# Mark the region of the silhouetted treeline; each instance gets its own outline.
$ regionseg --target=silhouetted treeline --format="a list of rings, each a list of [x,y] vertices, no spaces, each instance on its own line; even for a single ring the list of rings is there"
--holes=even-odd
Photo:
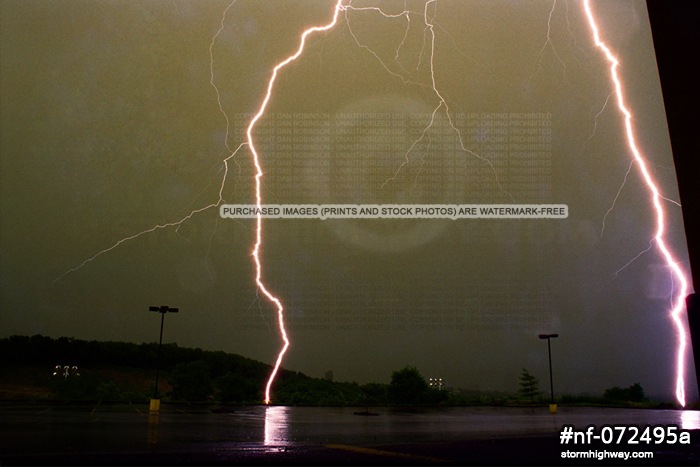
[[[199,348],[182,348],[175,344],[163,344],[160,350],[157,343],[144,343],[140,344],[108,341],[88,341],[64,337],[56,339],[40,335],[32,336],[13,336],[0,340],[0,353],[3,362],[11,365],[26,364],[67,364],[88,367],[100,364],[153,369],[158,365],[163,370],[172,370],[178,363],[196,360],[207,360],[214,368],[237,369],[263,373],[269,370],[267,365],[238,355],[221,352],[204,351]]]
[[[616,386],[605,390],[604,395],[604,399],[611,402],[644,402],[648,400],[642,387],[639,383],[635,383],[627,388],[621,388]]]
[[[129,368],[132,376],[137,372],[144,381],[154,381],[155,369],[160,368],[161,382],[159,388],[162,398],[169,401],[208,402],[243,404],[259,403],[264,399],[263,390],[272,369],[269,365],[238,355],[217,351],[205,351],[199,348],[183,348],[173,344],[162,345],[159,354],[158,343],[141,343],[88,341],[64,337],[56,339],[40,335],[30,336],[13,336],[0,340],[0,358],[4,368],[27,366],[44,368],[47,374],[57,366],[76,366],[78,371],[46,377],[52,393],[57,398],[69,399],[142,401],[151,397],[154,384],[140,388],[128,387],[124,377],[115,377],[108,372],[98,370],[107,367]],[[362,385],[350,382],[335,382],[280,368],[274,384],[274,403],[289,405],[354,405],[370,406],[391,404],[414,405],[441,403],[447,401],[447,393],[433,390],[412,366],[394,373],[390,384],[373,383]]]
[[[271,366],[242,356],[221,351],[205,351],[199,348],[183,348],[173,344],[164,344],[159,351],[157,343],[134,343],[103,341],[88,341],[64,337],[55,339],[41,335],[0,338],[0,384],[15,387],[31,386],[31,393],[58,400],[118,401],[147,402],[154,394],[156,368],[160,368],[159,397],[167,402],[203,402],[225,404],[260,404],[264,399],[263,391],[271,371]],[[389,383],[374,383],[334,382],[281,368],[273,385],[273,404],[288,405],[382,406],[391,405],[415,406],[424,405],[510,405],[523,403],[523,395],[457,390],[441,390],[431,387],[415,367],[407,366],[388,375]],[[563,396],[560,402],[624,405],[644,403],[646,399],[642,386],[636,383],[628,388],[615,387],[606,390],[603,397],[587,397]],[[535,403],[528,393],[529,404]]]

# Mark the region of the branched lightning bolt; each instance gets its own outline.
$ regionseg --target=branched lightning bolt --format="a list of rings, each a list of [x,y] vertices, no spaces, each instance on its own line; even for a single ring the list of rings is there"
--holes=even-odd
[[[421,163],[419,167],[418,168],[416,175],[414,179],[414,183],[411,189],[412,191],[416,188],[420,174],[426,162],[426,160],[425,156],[421,156]],[[432,139],[430,138],[429,137],[427,147],[424,153],[425,154],[429,154],[431,150],[432,143]]]
[[[228,163],[230,159],[234,158],[234,162],[238,165],[235,156],[244,146],[248,146],[256,169],[255,184],[256,203],[259,208],[262,204],[261,189],[263,173],[253,137],[253,131],[258,121],[263,115],[271,97],[274,84],[279,71],[285,66],[299,57],[304,49],[307,36],[315,32],[330,30],[337,23],[338,15],[342,8],[341,0],[337,1],[332,21],[326,25],[309,28],[302,33],[299,47],[295,53],[274,67],[267,89],[266,94],[258,111],[247,126],[246,141],[242,143],[223,160],[223,174],[217,201],[200,208],[192,210],[189,214],[176,221],[157,225],[121,239],[111,246],[100,251],[77,266],[65,272],[53,281],[57,282],[67,275],[80,269],[100,256],[113,250],[123,244],[149,233],[170,227],[178,227],[198,213],[217,207],[223,202],[223,191],[225,187],[229,168]],[[262,280],[262,268],[260,260],[260,254],[262,242],[262,219],[259,213],[256,220],[256,240],[252,253],[256,268],[256,276],[255,281],[259,289],[277,308],[279,327],[284,343],[283,347],[279,354],[265,390],[265,403],[270,404],[270,389],[288,347],[289,343],[284,324],[284,309],[280,300],[271,293],[265,286]],[[223,108],[218,88],[214,81],[213,56],[213,47],[216,39],[223,29],[226,15],[228,11],[237,1],[233,0],[222,13],[220,26],[213,38],[209,48],[210,60],[210,83],[215,90],[218,106],[226,122],[225,146],[230,150],[228,143],[230,124],[227,114]]]
[[[627,182],[627,180],[632,170],[635,160],[631,160],[627,170],[625,173],[622,184],[620,186],[609,208],[603,217],[601,228],[600,236],[603,237],[606,221],[608,217],[613,210]]]
[[[671,304],[670,316],[676,327],[678,340],[676,364],[676,397],[681,406],[685,406],[685,360],[687,333],[686,327],[681,317],[685,307],[685,299],[688,288],[688,281],[684,272],[666,244],[665,235],[665,214],[662,204],[662,197],[655,181],[647,167],[647,163],[637,146],[634,129],[632,123],[632,115],[625,102],[622,82],[618,74],[619,60],[607,45],[601,40],[597,23],[590,5],[590,0],[584,0],[584,8],[595,46],[599,48],[610,65],[610,75],[617,99],[617,106],[624,119],[627,144],[649,193],[656,219],[656,231],[653,240],[664,258],[674,277],[680,285]]]
[[[373,11],[378,12],[386,18],[399,18],[403,16],[409,18],[410,12],[407,10],[399,14],[394,14],[394,15],[383,12],[379,7],[355,7],[348,5],[344,7],[346,12],[345,19],[348,30],[351,36],[357,45],[371,54],[378,60],[388,73],[402,80],[403,84],[407,84],[416,85],[421,87],[430,88],[427,84],[416,82],[394,71],[381,59],[377,53],[373,51],[370,47],[360,41],[352,28],[347,12],[348,10],[357,11]],[[406,38],[404,37],[395,55],[395,61],[398,57],[400,48]],[[410,23],[407,23],[406,34],[407,36]],[[420,60],[419,60],[416,68],[420,67]],[[399,62],[399,67],[403,69],[403,68]]]
[[[550,11],[548,16],[547,27],[547,39],[545,43],[540,51],[538,55],[541,59],[544,52],[548,45],[557,59],[562,65],[563,68],[566,69],[566,65],[557,52],[551,39],[551,25],[552,17],[556,8],[557,0],[554,0]]]
[[[332,20],[324,26],[315,26],[307,29],[302,33],[299,46],[295,53],[276,65],[273,69],[272,74],[267,86],[267,91],[258,111],[251,120],[246,131],[248,145],[252,156],[256,171],[255,176],[255,190],[256,204],[258,208],[256,219],[256,241],[252,253],[256,268],[256,274],[255,281],[259,289],[277,309],[279,329],[284,344],[278,355],[273,369],[266,386],[264,403],[269,405],[271,387],[281,364],[284,355],[290,344],[284,324],[284,308],[280,300],[268,290],[262,280],[262,268],[260,258],[262,242],[262,220],[261,209],[262,205],[261,186],[263,174],[259,156],[254,143],[253,131],[257,123],[264,114],[271,97],[275,82],[280,70],[298,58],[303,52],[307,38],[310,34],[329,30],[335,25],[342,7],[342,1],[338,0],[335,7]]]
[[[615,196],[610,207],[606,212],[603,218],[600,234],[602,239],[605,230],[605,226],[607,218],[614,208],[630,173],[631,172],[634,161],[631,161],[625,175],[622,183]],[[602,107],[594,117],[593,126],[591,133],[585,141],[583,145],[583,152],[585,153],[588,142],[595,137],[598,125],[598,119],[603,113],[607,107],[610,98],[614,95],[614,91],[608,95]],[[619,271],[614,274],[617,275]],[[626,264],[622,269],[627,266]]]
[[[249,143],[241,143],[230,155],[223,160],[224,172],[219,191],[218,200],[203,207],[193,210],[188,214],[176,221],[157,225],[127,237],[122,238],[111,246],[100,251],[84,261],[75,267],[68,270],[55,279],[53,282],[56,283],[68,274],[75,272],[102,255],[107,253],[127,242],[133,240],[146,234],[171,227],[178,227],[188,220],[192,218],[194,215],[219,206],[223,201],[223,193],[228,172],[228,161],[236,156],[239,150]]]
[[[435,54],[435,26],[433,22],[434,14],[429,14],[429,7],[437,5],[437,0],[429,0],[425,3],[423,14],[425,30],[429,35],[429,44],[427,48],[430,54],[429,59],[429,68],[430,84],[413,82],[402,75],[393,71],[383,62],[379,56],[366,45],[361,43],[352,31],[346,13],[346,20],[351,34],[358,46],[366,50],[376,58],[389,73],[400,78],[404,84],[413,84],[431,90],[437,98],[438,102],[431,115],[430,120],[418,138],[414,140],[404,155],[404,159],[392,176],[387,179],[381,186],[382,188],[394,180],[402,170],[410,161],[409,157],[417,145],[427,137],[435,122],[436,117],[442,108],[450,126],[457,136],[462,151],[475,157],[488,164],[494,174],[494,179],[500,190],[505,193],[514,201],[512,195],[503,189],[494,166],[491,161],[468,149],[465,145],[460,131],[455,125],[447,102],[437,86],[434,60]],[[394,18],[404,16],[409,19],[409,10],[395,15],[386,13],[377,7],[354,8],[348,5],[345,10],[372,10],[378,12],[386,18]],[[396,52],[398,58],[399,51],[405,40],[405,36]],[[421,51],[421,58],[423,53],[424,46]],[[419,60],[419,67],[422,60]]]
[[[527,80],[527,82],[531,82],[542,70],[542,63],[544,54],[549,45],[549,47],[557,60],[562,66],[562,67],[566,73],[566,65],[557,51],[551,38],[551,29],[552,18],[557,4],[557,0],[554,0],[548,15],[547,24],[546,40],[537,54],[538,60],[536,69],[532,73]],[[568,4],[567,6],[567,16],[568,14]],[[567,17],[567,26],[568,24],[568,15]]]
[[[214,81],[214,69],[213,48],[217,38],[223,29],[227,12],[238,0],[233,0],[225,9],[222,14],[219,28],[213,37],[209,47],[210,65],[210,83],[215,91],[218,107],[226,122],[225,145],[230,155],[223,160],[223,173],[217,200],[203,207],[193,210],[188,214],[176,221],[157,225],[121,239],[109,247],[98,252],[75,267],[68,270],[62,274],[53,281],[55,283],[67,275],[77,271],[100,256],[111,251],[125,243],[140,237],[146,234],[171,227],[179,228],[182,224],[193,217],[194,215],[219,206],[224,200],[223,195],[223,191],[225,187],[229,168],[228,163],[232,158],[239,168],[239,173],[241,168],[235,158],[237,154],[248,142],[241,143],[234,151],[230,148],[228,142],[230,127],[229,118],[222,105],[219,90]]]
[[[607,96],[603,105],[599,112],[594,116],[593,128],[589,136],[584,143],[584,153],[586,147],[588,143],[596,134],[597,129],[598,125],[598,118],[602,115],[606,108],[611,97],[613,96],[614,92]]]
[[[409,161],[409,156],[417,145],[426,138],[430,141],[430,130],[433,126],[438,113],[443,112],[451,127],[458,137],[462,151],[472,155],[487,163],[496,175],[495,167],[491,162],[466,148],[460,130],[454,125],[448,104],[437,86],[434,64],[436,38],[434,20],[436,0],[427,0],[424,7],[424,46],[421,50],[416,70],[421,67],[424,52],[429,52],[430,84],[415,82],[403,75],[392,70],[367,46],[361,43],[352,31],[347,11],[372,10],[389,18],[405,18],[406,30],[393,58],[405,72],[398,59],[411,27],[410,11],[406,10],[391,16],[377,7],[354,7],[349,4],[344,6],[341,0],[337,0],[331,21],[324,25],[310,27],[301,33],[299,46],[295,53],[279,63],[273,68],[266,92],[259,109],[249,123],[246,132],[246,141],[241,143],[233,151],[229,146],[229,119],[222,105],[219,91],[214,82],[213,47],[216,39],[223,29],[227,12],[238,0],[233,0],[222,13],[220,27],[213,38],[209,48],[211,84],[215,91],[218,106],[226,121],[225,144],[229,154],[223,161],[222,168],[223,172],[217,200],[203,207],[195,209],[177,221],[157,225],[122,239],[100,251],[77,266],[63,273],[55,282],[123,244],[148,233],[171,227],[178,227],[198,213],[217,207],[223,202],[223,194],[231,158],[238,165],[235,157],[245,145],[250,151],[255,168],[255,194],[257,207],[262,208],[261,187],[264,175],[253,136],[257,122],[263,117],[272,95],[277,76],[284,67],[302,55],[308,35],[330,30],[337,24],[340,12],[345,10],[348,29],[356,44],[375,56],[389,73],[401,79],[404,84],[415,85],[430,90],[437,97],[437,104],[432,113],[430,121],[405,154],[405,161],[385,183],[392,181]],[[670,316],[677,329],[678,341],[676,367],[676,396],[680,404],[685,406],[685,355],[687,342],[685,325],[681,318],[688,287],[688,282],[683,271],[665,243],[665,215],[661,201],[667,199],[662,196],[636,144],[631,113],[625,103],[622,83],[617,72],[619,61],[600,37],[597,24],[588,0],[584,0],[584,8],[594,42],[610,64],[610,76],[615,90],[608,98],[616,94],[618,110],[624,118],[627,141],[632,157],[625,181],[635,163],[648,190],[656,217],[656,231],[648,249],[644,250],[639,256],[650,250],[656,244],[679,286],[674,293],[671,303]],[[279,353],[265,389],[265,403],[270,404],[270,391],[284,356],[290,344],[284,324],[284,308],[281,301],[264,285],[261,260],[262,246],[262,216],[259,208],[256,220],[256,240],[251,253],[256,267],[255,282],[259,290],[276,307],[280,334],[284,343]],[[547,22],[547,39],[539,53],[540,59],[548,44],[558,60],[565,66],[550,40],[551,20],[557,4],[554,0]],[[501,186],[496,176],[496,183]]]

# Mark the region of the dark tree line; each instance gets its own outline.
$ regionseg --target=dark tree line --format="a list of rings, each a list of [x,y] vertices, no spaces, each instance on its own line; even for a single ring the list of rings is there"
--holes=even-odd
[[[24,366],[47,368],[47,374],[58,364],[78,367],[81,375],[64,377],[56,374],[48,380],[55,397],[69,399],[147,401],[151,396],[153,387],[137,390],[125,390],[123,380],[103,376],[97,369],[107,366],[127,368],[149,380],[155,369],[160,368],[161,381],[167,381],[168,390],[159,387],[165,400],[189,402],[215,402],[229,404],[257,404],[263,400],[263,388],[272,369],[269,365],[234,354],[217,351],[205,351],[199,348],[182,348],[174,344],[163,345],[159,352],[157,343],[139,343],[88,341],[63,337],[56,339],[40,335],[30,336],[13,336],[0,340],[0,359],[5,368]],[[335,382],[319,378],[313,378],[298,372],[280,369],[274,387],[274,403],[288,405],[419,405],[443,403],[448,399],[447,392],[431,389],[415,367],[408,366],[393,373],[389,384],[373,383],[362,385],[351,382]]]
[[[202,402],[226,404],[260,404],[263,400],[263,390],[271,371],[271,366],[242,356],[218,351],[205,351],[199,348],[183,348],[173,344],[163,345],[159,352],[157,343],[141,343],[88,341],[64,337],[55,339],[40,335],[30,336],[14,336],[0,339],[0,362],[4,371],[0,373],[0,383],[30,367],[38,376],[33,383],[46,387],[55,399],[147,402],[154,392],[155,368],[161,369],[159,391],[166,402]],[[540,382],[524,368],[520,377],[519,398],[506,394],[489,395],[475,392],[441,390],[431,387],[415,367],[407,366],[392,373],[388,384],[375,382],[361,385],[354,382],[335,382],[280,368],[273,387],[273,403],[283,405],[385,406],[390,405],[503,405],[519,403],[524,399],[533,404],[541,402]],[[648,401],[641,386],[637,383],[627,388],[612,387],[602,396],[579,401],[618,405]],[[577,398],[563,397],[562,402],[579,402]]]
[[[621,388],[616,386],[605,390],[603,398],[607,401],[619,403],[622,402],[636,402],[634,403],[644,402],[648,400],[641,385],[639,383],[635,383],[628,388]]]

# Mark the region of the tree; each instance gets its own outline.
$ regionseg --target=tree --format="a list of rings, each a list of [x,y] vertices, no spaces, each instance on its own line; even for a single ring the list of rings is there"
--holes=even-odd
[[[604,399],[614,402],[643,402],[647,400],[642,386],[638,383],[634,383],[633,385],[627,388],[614,387],[606,389],[604,392]]]
[[[627,389],[628,393],[628,400],[635,402],[642,402],[648,400],[640,383],[635,383]]]
[[[389,398],[391,402],[399,404],[418,404],[428,401],[430,392],[430,387],[416,368],[412,366],[407,366],[392,373],[391,381],[388,390]]]
[[[519,392],[522,396],[530,399],[531,403],[535,403],[534,402],[535,397],[541,394],[539,387],[539,382],[537,378],[533,375],[528,372],[524,367],[521,374],[519,378],[520,382],[519,385],[520,385]]]

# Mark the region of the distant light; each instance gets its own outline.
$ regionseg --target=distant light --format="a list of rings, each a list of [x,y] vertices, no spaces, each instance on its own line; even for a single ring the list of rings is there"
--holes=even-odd
[[[443,385],[443,379],[441,378],[429,378],[429,387],[436,387],[440,390],[442,389]]]

